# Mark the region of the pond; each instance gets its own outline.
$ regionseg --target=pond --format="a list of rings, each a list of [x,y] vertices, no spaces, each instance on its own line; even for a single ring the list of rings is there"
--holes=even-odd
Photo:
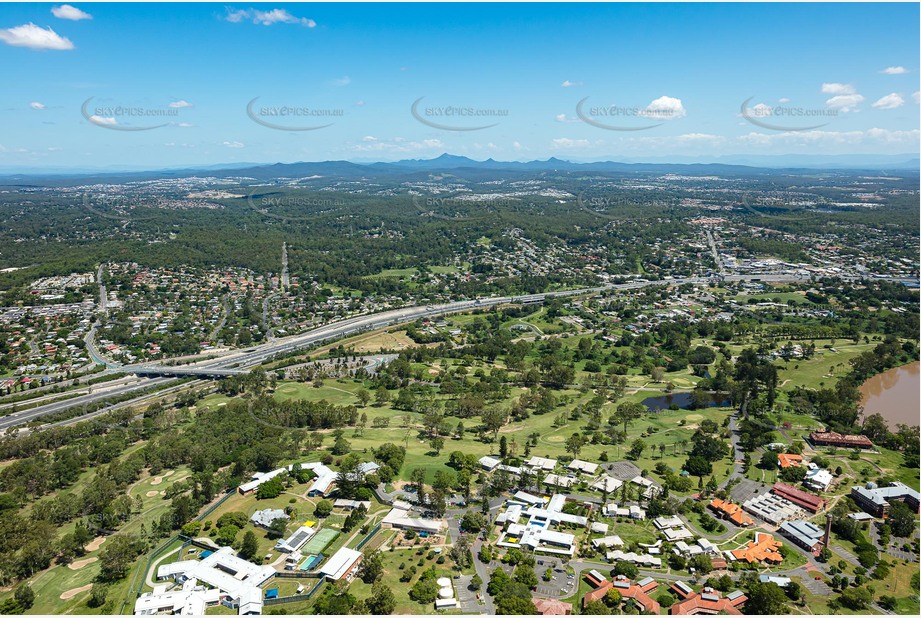
[[[640,402],[652,412],[670,409],[673,405],[680,409],[692,409],[693,396],[691,392],[674,393],[649,397]],[[731,402],[727,395],[714,393],[709,395],[710,399],[709,405],[704,407],[727,407],[731,405]]]

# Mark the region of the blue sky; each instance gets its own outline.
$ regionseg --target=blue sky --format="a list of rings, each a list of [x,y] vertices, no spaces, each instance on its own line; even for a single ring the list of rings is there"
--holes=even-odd
[[[445,151],[478,159],[523,160],[557,157],[576,161],[770,154],[899,154],[919,151],[919,6],[915,4],[492,4],[160,4],[59,4],[0,4],[0,166],[96,167],[117,166],[147,167],[335,159],[359,161],[434,157]]]

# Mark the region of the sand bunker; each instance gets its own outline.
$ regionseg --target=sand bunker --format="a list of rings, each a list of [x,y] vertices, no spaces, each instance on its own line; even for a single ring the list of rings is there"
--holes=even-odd
[[[68,600],[81,593],[88,591],[92,588],[93,584],[91,583],[75,588],[71,589],[60,594],[59,598],[62,600]]]
[[[89,544],[85,546],[85,551],[91,552],[97,550],[105,541],[107,537],[100,536],[93,539]]]
[[[161,484],[163,481],[163,476],[156,476],[158,477],[154,477],[154,479],[149,483],[153,486]]]
[[[154,497],[160,494],[160,492],[156,490],[152,490],[145,493],[146,497]]]
[[[98,557],[91,557],[72,562],[68,564],[68,568],[72,570],[79,570],[90,564],[95,563],[98,559]]]

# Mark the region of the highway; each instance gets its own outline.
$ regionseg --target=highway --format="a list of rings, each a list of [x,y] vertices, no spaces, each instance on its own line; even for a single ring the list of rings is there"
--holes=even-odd
[[[137,382],[103,392],[83,395],[57,403],[52,403],[0,418],[0,432],[5,430],[72,407],[89,405],[101,400],[177,380],[176,376],[222,377],[242,373],[246,370],[257,366],[277,355],[289,353],[316,344],[394,325],[411,322],[421,318],[440,316],[505,304],[544,302],[548,297],[568,297],[600,292],[625,291],[654,286],[716,283],[721,280],[732,281],[750,280],[793,283],[809,281],[809,275],[771,274],[752,274],[709,278],[703,277],[689,277],[650,281],[637,281],[564,291],[515,296],[493,297],[434,305],[414,306],[354,317],[329,324],[305,333],[275,339],[251,348],[233,352],[221,357],[174,367],[150,363],[118,366],[117,371],[146,376]],[[130,405],[130,400],[121,405]]]

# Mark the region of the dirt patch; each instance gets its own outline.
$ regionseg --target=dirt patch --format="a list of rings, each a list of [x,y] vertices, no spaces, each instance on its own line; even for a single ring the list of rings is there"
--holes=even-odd
[[[88,565],[98,561],[98,557],[91,557],[72,562],[68,564],[68,568],[72,570],[79,570],[83,568]]]
[[[93,539],[89,544],[85,546],[85,550],[89,552],[95,551],[106,541],[106,537],[100,536]]]
[[[59,598],[62,600],[68,600],[81,593],[88,591],[92,588],[93,584],[92,583],[68,590],[60,594]]]

